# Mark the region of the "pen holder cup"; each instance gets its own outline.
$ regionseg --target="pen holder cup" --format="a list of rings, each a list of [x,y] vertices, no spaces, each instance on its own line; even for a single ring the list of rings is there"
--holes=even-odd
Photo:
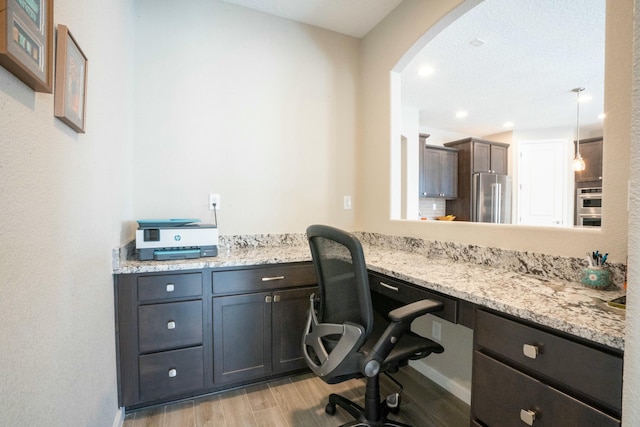
[[[591,267],[582,269],[581,282],[582,284],[589,287],[602,289],[606,288],[610,285],[611,281],[610,271],[605,267]]]

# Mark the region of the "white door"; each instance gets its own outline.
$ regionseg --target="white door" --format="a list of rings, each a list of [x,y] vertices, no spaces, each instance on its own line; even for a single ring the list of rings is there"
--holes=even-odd
[[[559,226],[572,226],[567,210],[568,206],[567,159],[566,154],[567,140],[547,140],[545,141],[523,141],[519,143],[518,174],[518,223],[526,225]]]

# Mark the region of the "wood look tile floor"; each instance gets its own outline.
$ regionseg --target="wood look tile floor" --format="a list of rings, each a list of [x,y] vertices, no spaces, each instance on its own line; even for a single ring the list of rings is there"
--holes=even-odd
[[[358,379],[330,386],[311,374],[304,374],[195,399],[127,413],[123,427],[324,427],[338,426],[352,420],[348,414],[339,409],[333,417],[324,412],[329,393],[339,393],[363,406],[364,380]],[[404,386],[400,413],[392,418],[417,427],[468,427],[470,422],[470,410],[469,406],[411,368],[405,367],[392,376]],[[381,375],[382,395],[397,389],[388,379]]]

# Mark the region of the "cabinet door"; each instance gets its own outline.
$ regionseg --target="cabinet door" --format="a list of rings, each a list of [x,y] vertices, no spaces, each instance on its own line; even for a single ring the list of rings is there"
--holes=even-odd
[[[268,375],[271,373],[271,335],[272,297],[270,292],[262,292],[243,295],[238,295],[213,298],[213,322],[214,382],[218,384],[238,382]]]
[[[473,142],[473,173],[490,173],[491,169],[491,163],[490,159],[491,155],[491,148],[490,144],[478,142]]]
[[[277,373],[304,368],[306,364],[302,354],[302,340],[307,313],[309,309],[309,298],[318,288],[310,288],[276,291],[273,296],[272,313],[273,339],[272,344],[273,356],[273,371]]]
[[[491,144],[490,149],[490,167],[491,173],[506,175],[508,174],[508,148],[506,147]]]
[[[458,153],[456,152],[442,151],[440,156],[441,160],[441,178],[440,180],[441,186],[440,190],[444,198],[456,198],[458,191]]]
[[[422,172],[424,181],[422,197],[441,197],[441,178],[442,174],[441,151],[427,148],[426,147],[423,153],[424,161],[424,166]]]

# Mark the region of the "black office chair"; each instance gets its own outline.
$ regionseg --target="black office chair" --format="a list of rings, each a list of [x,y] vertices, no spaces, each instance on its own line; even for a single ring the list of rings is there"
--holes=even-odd
[[[337,228],[321,225],[313,225],[307,228],[307,234],[319,284],[319,293],[311,297],[309,313],[302,344],[305,360],[314,373],[330,385],[354,378],[367,377],[364,408],[337,394],[331,394],[325,410],[329,415],[334,415],[337,405],[343,408],[357,420],[344,426],[407,426],[401,423],[386,419],[389,412],[397,413],[399,409],[399,392],[380,402],[379,373],[395,372],[411,360],[420,359],[432,353],[443,353],[443,347],[432,341],[414,334],[409,330],[411,322],[418,316],[440,310],[443,303],[431,300],[421,300],[393,310],[387,314],[374,313],[362,246],[356,237]]]

